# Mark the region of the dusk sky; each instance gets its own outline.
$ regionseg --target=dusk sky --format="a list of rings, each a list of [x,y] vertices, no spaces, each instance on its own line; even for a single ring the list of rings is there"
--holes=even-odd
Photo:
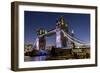
[[[39,12],[29,11],[25,11],[24,14],[24,38],[25,44],[31,44],[29,43],[33,44],[37,37],[37,32],[36,32],[39,28],[43,28],[49,31],[50,30],[55,28],[56,26],[56,19],[62,16],[64,16],[65,21],[69,23],[68,24],[69,31],[74,30],[74,33],[75,37],[76,37],[84,42],[89,43],[90,41],[90,14],[86,14],[72,13],[63,13],[47,12]],[[45,38],[47,39],[47,43],[48,45],[55,44],[56,37],[55,36],[55,35]]]

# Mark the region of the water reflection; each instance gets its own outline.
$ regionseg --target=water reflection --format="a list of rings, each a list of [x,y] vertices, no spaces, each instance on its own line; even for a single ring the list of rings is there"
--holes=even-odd
[[[46,59],[46,56],[35,56],[37,57],[32,57],[32,61],[42,61]]]
[[[25,56],[24,59],[24,61],[42,61],[46,60],[46,57],[48,56],[37,56],[33,57]]]
[[[33,57],[27,56],[24,57],[24,61],[42,61],[46,60],[46,58],[49,53],[47,51],[43,50],[39,50],[38,54],[36,54],[38,55]]]

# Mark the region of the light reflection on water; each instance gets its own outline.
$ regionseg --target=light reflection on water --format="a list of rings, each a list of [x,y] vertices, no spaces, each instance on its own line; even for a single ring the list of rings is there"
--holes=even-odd
[[[35,56],[37,57],[32,57],[32,61],[42,61],[46,59],[46,56]]]
[[[48,56],[37,56],[33,57],[25,56],[24,59],[24,61],[42,61],[46,60],[46,57]]]
[[[42,61],[46,60],[47,55],[46,57],[46,55],[49,53],[47,51],[43,50],[39,50],[38,55],[40,56],[29,57],[31,56],[24,56],[24,61]]]

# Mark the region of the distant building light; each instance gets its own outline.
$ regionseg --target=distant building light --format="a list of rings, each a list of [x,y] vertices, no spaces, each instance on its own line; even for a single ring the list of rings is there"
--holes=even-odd
[[[73,35],[74,31],[73,29],[71,33],[72,33]]]

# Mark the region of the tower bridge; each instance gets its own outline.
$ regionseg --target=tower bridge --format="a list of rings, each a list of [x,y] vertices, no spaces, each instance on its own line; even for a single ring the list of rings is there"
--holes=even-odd
[[[39,37],[37,37],[35,42],[34,45],[35,46],[37,50],[42,49],[46,49],[46,37],[47,37],[51,36],[55,34],[56,36],[56,48],[70,47],[71,48],[80,47],[81,46],[82,48],[82,45],[85,45],[86,48],[87,44],[84,43],[74,37],[74,32],[73,32],[70,34],[69,35],[68,23],[65,21],[63,16],[61,16],[56,22],[56,26],[53,30],[49,31],[48,31],[44,29],[39,29],[37,32],[37,36]]]

